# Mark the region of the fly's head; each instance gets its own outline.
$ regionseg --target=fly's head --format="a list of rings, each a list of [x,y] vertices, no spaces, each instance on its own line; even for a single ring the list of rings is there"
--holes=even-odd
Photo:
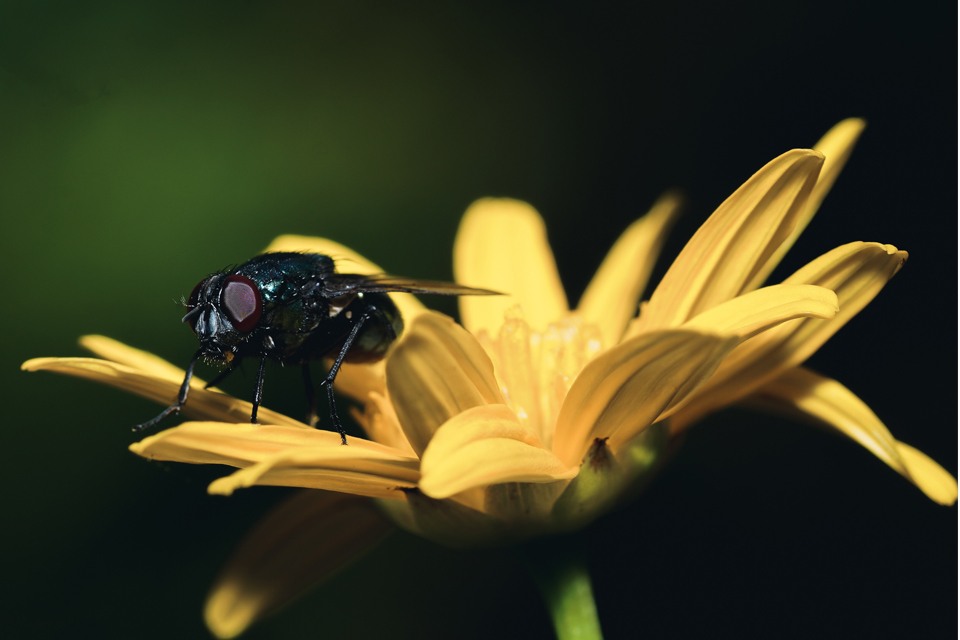
[[[189,311],[182,320],[193,330],[200,342],[201,357],[209,364],[223,366],[231,362],[241,343],[245,342],[258,325],[263,309],[261,292],[255,282],[244,276],[238,275],[214,274],[196,285],[187,303]]]

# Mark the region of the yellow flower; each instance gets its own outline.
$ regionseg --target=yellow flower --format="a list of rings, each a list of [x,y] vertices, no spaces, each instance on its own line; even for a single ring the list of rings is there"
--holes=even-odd
[[[957,499],[957,481],[927,456],[895,439],[870,409],[843,385],[799,366],[866,304],[902,266],[908,254],[890,245],[854,241],[819,257],[778,285],[760,287],[809,221],[839,173],[864,125],[851,119],[837,125],[811,150],[790,150],[762,168],[722,204],[690,240],[635,319],[636,305],[678,206],[668,194],[618,239],[574,311],[569,308],[540,217],[527,203],[503,199],[480,199],[464,215],[454,250],[456,279],[462,283],[511,293],[499,298],[461,298],[462,326],[424,307],[410,294],[393,294],[408,327],[383,363],[342,367],[336,388],[362,405],[354,414],[370,439],[350,438],[344,448],[336,435],[261,408],[261,425],[246,424],[251,405],[194,382],[185,414],[202,420],[163,431],[131,446],[134,452],[151,459],[232,465],[240,470],[210,484],[209,493],[226,495],[252,485],[281,485],[339,492],[304,492],[271,514],[248,538],[213,589],[206,611],[207,624],[219,637],[231,637],[377,542],[390,529],[382,514],[406,530],[453,547],[500,544],[584,526],[638,487],[657,467],[674,436],[705,415],[735,402],[791,411],[829,426],[857,441],[941,505]],[[167,404],[175,395],[184,371],[156,357],[99,336],[87,336],[80,343],[105,359],[45,358],[25,362],[24,369],[45,369],[98,380]],[[357,273],[376,273],[380,268],[344,247],[324,239],[284,236],[271,243],[269,251],[303,250],[336,256]]]

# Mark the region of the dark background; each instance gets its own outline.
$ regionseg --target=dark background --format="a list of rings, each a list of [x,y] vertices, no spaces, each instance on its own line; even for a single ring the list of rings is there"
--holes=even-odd
[[[4,276],[2,375],[4,395],[2,634],[20,638],[205,638],[200,609],[208,586],[235,542],[285,490],[257,487],[228,499],[206,496],[205,485],[226,469],[151,464],[127,452],[131,425],[156,414],[157,406],[108,388],[53,375],[20,373],[18,364],[31,356],[82,355],[76,336],[101,332],[184,365],[195,347],[174,302],[209,272],[257,254],[278,233],[322,234],[351,246],[396,274],[449,280],[452,241],[461,212],[478,196],[507,195],[528,200],[542,211],[570,299],[576,300],[612,241],[668,187],[680,187],[690,199],[655,278],[709,213],[760,166],[787,149],[812,145],[837,120],[862,115],[870,124],[843,175],[773,281],[839,244],[855,240],[886,241],[911,252],[910,262],[873,303],[810,360],[810,367],[844,382],[871,406],[896,435],[957,473],[955,333],[956,203],[956,13],[951,3],[778,2],[585,4],[562,3],[164,2],[4,2],[0,7],[0,267]],[[692,432],[676,460],[636,503],[595,523],[585,534],[606,638],[785,637],[956,637],[956,508],[939,507],[859,446],[805,426],[733,410],[711,417]],[[531,582],[508,551],[456,552],[398,533],[368,557],[246,636],[252,638],[503,637],[550,638],[550,627]],[[295,371],[268,376],[266,405],[298,416],[304,405]],[[252,375],[227,386],[246,397]]]

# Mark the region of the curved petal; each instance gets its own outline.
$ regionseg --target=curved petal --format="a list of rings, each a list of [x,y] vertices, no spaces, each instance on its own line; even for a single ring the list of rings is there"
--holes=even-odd
[[[715,409],[731,404],[804,361],[875,297],[890,278],[898,272],[908,255],[889,244],[855,242],[837,248],[810,263],[785,280],[783,284],[810,284],[834,290],[839,298],[840,312],[830,319],[804,319],[786,323],[765,332],[744,343],[731,353],[715,375],[690,404],[674,417],[671,426],[674,431],[682,429]]]
[[[394,347],[387,360],[386,371],[388,391],[401,426],[411,445],[418,454],[422,454],[437,428],[451,418],[467,409],[486,404],[500,404],[504,402],[493,373],[493,367],[488,355],[473,336],[446,316],[435,312],[427,312],[417,318]]]
[[[746,400],[748,404],[792,410],[829,426],[860,444],[896,471],[915,484],[929,497],[940,504],[950,505],[956,502],[958,494],[957,482],[949,473],[922,453],[896,440],[870,408],[852,392],[839,382],[819,375],[800,366],[788,371],[759,389]]]
[[[812,285],[773,285],[744,294],[702,313],[685,323],[681,327],[726,335],[736,335],[743,341],[786,321],[803,317],[816,318],[831,318],[839,312],[839,301],[837,295],[829,289]]]
[[[926,455],[910,446],[898,441],[897,449],[914,483],[929,497],[937,503],[948,506],[956,503],[958,496],[958,489],[957,480],[942,467]]]
[[[643,334],[602,353],[586,366],[574,382],[562,406],[557,422],[553,451],[568,465],[579,465],[588,448],[596,438],[610,438],[613,450],[658,420],[666,417],[680,406],[716,369],[722,360],[740,341],[737,337],[726,337],[683,330],[667,330]]]
[[[300,429],[283,426],[230,424],[207,422],[191,422],[162,432],[130,446],[131,451],[146,458],[197,464],[223,464],[245,469],[211,484],[209,492],[228,495],[236,489],[258,484],[327,489],[370,496],[399,498],[396,489],[403,487],[414,487],[419,479],[419,460],[390,447],[348,436],[348,446],[341,446],[338,433],[311,429]]]
[[[473,334],[485,330],[491,335],[496,335],[506,310],[519,304],[524,316],[533,328],[538,330],[568,314],[567,301],[546,236],[546,231],[542,218],[528,203],[510,199],[485,198],[474,202],[465,213],[457,234],[454,247],[454,273],[458,283],[502,292],[508,295],[491,297],[460,297],[459,305],[463,323]]]
[[[599,326],[604,346],[609,347],[619,342],[630,319],[635,315],[638,301],[646,285],[663,243],[680,210],[681,197],[674,193],[665,193],[647,214],[632,224],[620,237],[611,249],[585,291],[578,305],[577,312],[585,322]]]
[[[404,499],[402,491],[414,488],[419,479],[418,462],[415,458],[393,456],[342,446],[338,448],[319,448],[283,451],[211,483],[207,492],[213,495],[230,495],[238,489],[247,488],[257,485],[268,486],[282,486],[329,490],[377,498]]]
[[[385,360],[362,364],[342,363],[333,386],[335,390],[360,402],[365,402],[371,393],[384,394],[386,390],[385,371]],[[325,360],[324,362],[328,369],[332,364],[333,360]]]
[[[817,212],[822,201],[830,190],[845,165],[866,125],[864,120],[857,118],[849,118],[837,124],[821,138],[813,148],[823,154],[825,158],[818,180],[808,199],[806,207],[789,237],[783,242],[757,274],[746,289],[755,289],[761,285],[793,245]]]
[[[384,273],[383,269],[354,251],[336,242],[323,238],[293,235],[283,235],[278,237],[266,248],[264,252],[294,252],[315,253],[329,256],[334,259],[337,271],[341,273],[350,273],[364,275]],[[412,294],[404,293],[391,293],[387,295],[397,304],[405,321],[409,322],[427,309]]]
[[[122,364],[149,374],[181,384],[185,375],[185,370],[154,354],[134,348],[111,338],[99,335],[86,335],[79,339],[80,345],[103,359]],[[192,386],[198,386],[202,387],[205,383],[195,375],[192,379]]]
[[[368,500],[340,493],[306,490],[298,493],[266,515],[238,546],[211,590],[204,608],[204,617],[209,630],[218,638],[225,639],[237,637],[256,621],[282,608],[369,551],[387,536],[393,529]]]
[[[45,370],[97,381],[133,393],[165,405],[171,404],[176,401],[182,381],[165,377],[161,377],[110,361],[88,358],[36,358],[23,363],[21,369],[29,371]],[[181,412],[188,417],[228,422],[249,423],[252,408],[251,404],[215,390],[204,390],[199,379],[193,378],[188,399]],[[260,406],[257,417],[262,424],[284,425],[310,430],[310,426]]]
[[[445,498],[471,488],[507,482],[543,483],[573,478],[579,469],[564,464],[551,452],[543,448],[532,431],[521,424],[515,414],[505,405],[487,405],[473,408],[457,415],[439,428],[422,456],[420,489],[426,495],[436,499]]]
[[[180,384],[185,374],[184,370],[153,354],[129,346],[107,337],[98,335],[88,335],[80,338],[80,345],[103,358]],[[365,401],[370,392],[385,393],[384,361],[366,364],[357,364],[343,363],[334,384],[337,391],[360,401]],[[190,388],[203,387],[206,383],[194,374]],[[216,419],[226,419],[219,416],[197,415],[193,417]]]
[[[676,327],[699,313],[741,294],[774,252],[793,230],[815,184],[823,161],[823,155],[813,150],[792,150],[773,160],[762,168],[738,189],[714,212],[689,241],[660,283],[639,318],[630,329],[629,336],[659,328]]]

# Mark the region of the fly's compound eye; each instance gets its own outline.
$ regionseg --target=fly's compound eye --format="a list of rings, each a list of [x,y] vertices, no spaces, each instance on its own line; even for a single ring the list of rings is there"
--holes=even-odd
[[[248,278],[238,275],[232,275],[225,278],[221,293],[221,306],[230,321],[239,332],[244,333],[251,331],[259,320],[262,310],[262,301],[260,293],[255,283]]]
[[[197,284],[192,291],[188,299],[187,306],[191,308],[196,307],[203,284],[206,282],[206,278]]]

